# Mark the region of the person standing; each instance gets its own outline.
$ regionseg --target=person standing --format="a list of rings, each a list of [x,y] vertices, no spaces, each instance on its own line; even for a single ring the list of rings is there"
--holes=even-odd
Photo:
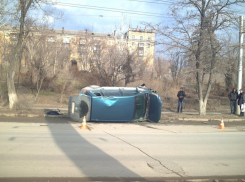
[[[182,113],[183,106],[183,102],[185,95],[186,97],[184,90],[183,92],[183,88],[181,86],[180,90],[177,95],[178,99],[178,107],[177,112],[180,113],[178,112]]]
[[[244,116],[244,112],[242,112],[242,105],[243,105],[245,101],[244,98],[244,94],[242,89],[240,89],[240,94],[238,96],[238,104],[240,107],[240,116]]]
[[[238,94],[235,88],[233,88],[233,89],[229,94],[228,96],[230,100],[230,104],[231,114],[235,114],[236,112],[236,101],[238,98]]]

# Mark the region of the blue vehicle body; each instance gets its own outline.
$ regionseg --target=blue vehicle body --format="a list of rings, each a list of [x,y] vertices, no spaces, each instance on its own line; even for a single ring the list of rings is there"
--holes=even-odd
[[[91,86],[83,88],[78,96],[71,96],[69,100],[68,113],[69,117],[76,121],[81,121],[85,115],[87,121],[102,121],[111,122],[109,121],[118,122],[127,122],[134,121],[145,120],[158,123],[161,117],[161,113],[162,103],[160,98],[157,93],[153,91],[146,88],[130,87],[105,87]]]

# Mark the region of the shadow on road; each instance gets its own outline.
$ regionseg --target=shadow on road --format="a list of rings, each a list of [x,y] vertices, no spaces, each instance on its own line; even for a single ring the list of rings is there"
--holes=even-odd
[[[112,177],[117,181],[123,181],[123,177],[131,177],[135,178],[142,179],[139,175],[130,170],[114,158],[103,151],[99,148],[92,144],[79,134],[71,125],[71,119],[67,118],[62,118],[63,124],[58,127],[54,124],[48,125],[54,140],[58,146],[66,155],[76,166],[81,172],[81,177],[83,174],[89,179],[94,179],[92,176],[108,177],[108,176]],[[53,123],[54,118],[46,117],[47,123]],[[91,132],[89,131],[81,131],[82,132]],[[63,174],[60,175],[63,176]],[[127,176],[124,175],[127,174]]]

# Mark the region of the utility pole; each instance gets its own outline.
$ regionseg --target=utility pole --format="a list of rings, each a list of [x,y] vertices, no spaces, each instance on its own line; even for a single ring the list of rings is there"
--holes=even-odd
[[[243,63],[243,59],[242,61],[243,55],[243,32],[244,34],[243,29],[243,16],[240,16],[240,23],[239,38],[239,56],[238,67],[237,88],[238,94],[239,92],[239,90],[242,89],[242,79]],[[240,114],[240,108],[237,104],[236,114]]]

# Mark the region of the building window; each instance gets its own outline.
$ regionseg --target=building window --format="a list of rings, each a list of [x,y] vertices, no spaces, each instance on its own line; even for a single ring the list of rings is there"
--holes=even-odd
[[[143,40],[143,36],[140,36],[140,40]]]
[[[149,49],[147,52],[147,55],[151,54],[150,53]]]
[[[76,49],[76,45],[73,45],[73,49]]]
[[[147,47],[150,48],[150,44],[147,44]]]
[[[139,52],[139,56],[143,56],[144,55],[144,51],[143,50],[139,50],[138,54]]]
[[[70,37],[63,37],[63,43],[70,43]]]
[[[139,43],[139,47],[144,47],[144,43]]]
[[[83,57],[83,53],[78,53],[79,57]]]
[[[135,47],[135,42],[133,42],[132,45],[132,47]]]
[[[72,102],[71,113],[74,114],[75,108],[75,102]]]
[[[10,35],[12,39],[17,39],[17,34],[12,34]],[[5,36],[6,38],[6,34],[5,32]]]
[[[132,35],[132,39],[135,39],[135,35]]]
[[[69,48],[71,46],[67,43],[65,43],[65,48]]]
[[[11,34],[11,38],[17,38],[17,35],[15,34]]]
[[[151,37],[148,37],[148,40],[151,41]]]
[[[48,42],[54,42],[55,40],[55,38],[53,37],[49,37],[47,38]]]
[[[85,42],[85,39],[81,39],[80,42],[80,44],[85,44],[86,40]]]

